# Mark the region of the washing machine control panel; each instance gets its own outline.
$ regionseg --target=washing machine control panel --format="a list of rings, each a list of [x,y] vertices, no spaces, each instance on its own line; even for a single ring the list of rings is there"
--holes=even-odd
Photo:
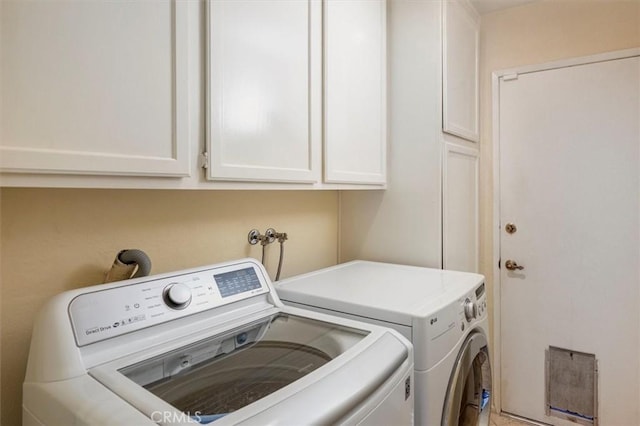
[[[77,345],[82,346],[155,325],[204,311],[216,308],[269,292],[270,288],[267,277],[258,265],[249,261],[204,270],[192,270],[185,273],[169,276],[149,277],[147,282],[138,280],[128,285],[102,285],[94,291],[86,291],[75,297],[69,304],[68,310]]]

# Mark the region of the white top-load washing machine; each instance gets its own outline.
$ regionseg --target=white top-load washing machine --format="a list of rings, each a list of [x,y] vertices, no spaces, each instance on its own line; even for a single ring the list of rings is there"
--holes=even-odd
[[[488,425],[490,412],[491,376],[488,347],[488,328],[487,299],[483,276],[477,274],[363,261],[355,261],[283,280],[275,284],[280,297],[287,304],[394,328],[413,342],[415,363],[415,424],[430,426],[471,425]]]
[[[228,263],[68,291],[57,296],[44,307],[35,323],[23,392],[23,425],[123,425],[208,423],[214,421],[217,426],[236,424],[250,425],[357,424],[411,424],[413,420],[413,394],[411,390],[413,355],[411,343],[393,330],[282,305],[262,265],[251,258]]]

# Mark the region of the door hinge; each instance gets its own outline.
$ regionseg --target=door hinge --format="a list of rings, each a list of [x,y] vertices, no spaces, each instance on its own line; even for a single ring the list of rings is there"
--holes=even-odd
[[[503,81],[507,81],[516,80],[518,79],[518,74],[516,73],[512,74],[509,74],[502,76]]]
[[[206,152],[202,152],[199,156],[199,167],[205,169],[209,168],[208,167],[209,160],[208,159],[208,152],[204,151]]]

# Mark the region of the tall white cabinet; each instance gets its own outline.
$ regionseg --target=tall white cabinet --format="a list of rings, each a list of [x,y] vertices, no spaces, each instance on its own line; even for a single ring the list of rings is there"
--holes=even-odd
[[[459,270],[477,272],[479,259],[479,231],[478,227],[479,205],[479,189],[478,185],[479,173],[479,157],[477,149],[473,149],[446,141],[444,148],[443,175],[442,190],[442,209],[443,215],[442,234],[442,265],[444,269]]]
[[[96,1],[86,2],[2,1],[0,33],[2,44],[0,52],[0,170],[10,173],[133,176],[186,176],[190,174],[188,130],[187,73],[188,57],[187,34],[188,29],[187,2],[172,0],[121,2]]]
[[[447,75],[443,64],[447,61],[446,50],[461,44],[462,54],[453,56],[469,56],[467,50],[477,56],[477,41],[469,39],[451,41],[443,30],[447,21],[447,11],[457,10],[459,0],[451,1],[408,2],[403,0],[391,0],[388,7],[389,73],[389,169],[387,190],[383,192],[340,192],[340,260],[345,261],[357,258],[477,272],[478,264],[478,149],[476,142],[450,134],[443,121],[445,107],[464,110],[472,103],[477,112],[477,93],[463,91],[465,95],[449,97],[444,80],[450,83],[462,77]],[[477,69],[470,67],[464,79],[473,80],[477,79]],[[473,11],[465,5],[463,11]]]

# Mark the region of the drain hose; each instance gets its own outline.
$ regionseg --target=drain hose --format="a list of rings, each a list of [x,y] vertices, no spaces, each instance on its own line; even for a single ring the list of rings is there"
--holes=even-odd
[[[119,252],[105,278],[105,283],[141,277],[149,275],[151,268],[151,262],[149,257],[144,251],[137,249],[126,249]]]
[[[151,261],[147,254],[143,251],[138,249],[126,249],[128,250],[123,250],[118,253],[117,258],[123,263],[128,265],[133,264],[137,264],[138,268],[134,275],[131,277],[134,278],[143,277],[149,275],[151,268]]]

